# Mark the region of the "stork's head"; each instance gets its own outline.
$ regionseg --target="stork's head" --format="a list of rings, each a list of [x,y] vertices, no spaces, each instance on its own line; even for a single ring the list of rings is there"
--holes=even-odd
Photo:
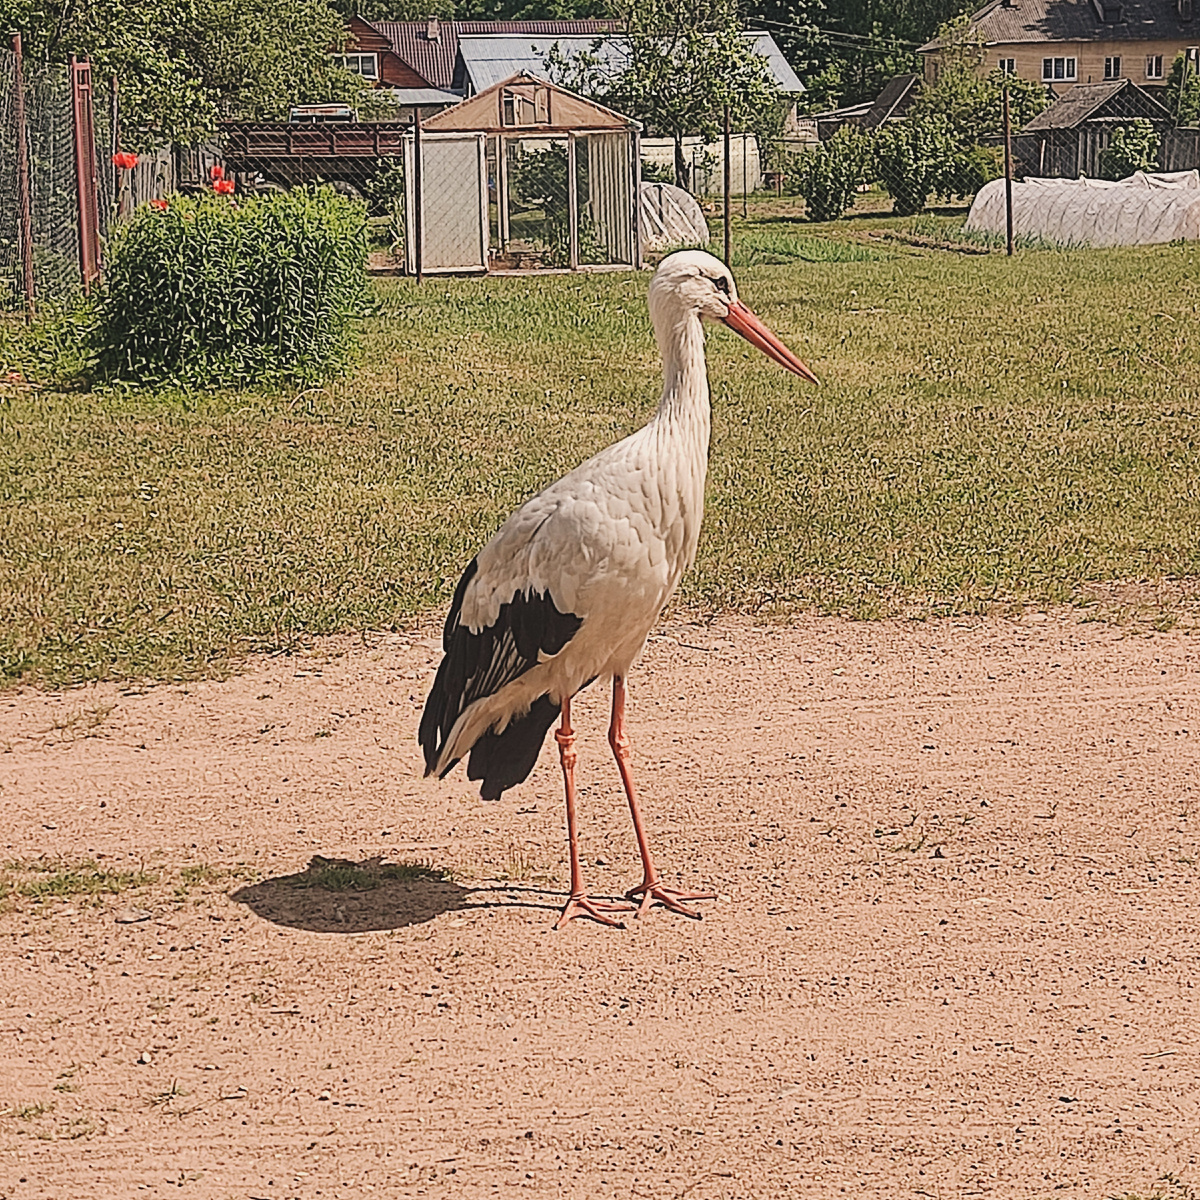
[[[694,314],[701,319],[725,324],[788,370],[815,383],[819,382],[811,370],[780,341],[738,297],[735,283],[728,266],[704,251],[686,250],[671,254],[662,261],[650,284],[649,302],[652,319],[657,329],[672,325]]]

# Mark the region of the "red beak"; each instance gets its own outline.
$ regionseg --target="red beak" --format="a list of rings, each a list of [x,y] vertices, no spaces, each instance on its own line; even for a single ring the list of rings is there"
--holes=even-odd
[[[799,376],[819,385],[819,381],[810,368],[788,349],[772,331],[741,301],[731,301],[725,323],[746,340],[788,370]]]

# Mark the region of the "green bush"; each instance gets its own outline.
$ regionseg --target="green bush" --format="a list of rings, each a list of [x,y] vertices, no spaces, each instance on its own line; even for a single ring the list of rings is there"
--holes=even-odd
[[[175,196],[165,208],[140,207],[110,249],[107,286],[99,304],[95,349],[98,368],[104,377],[150,384],[172,382],[193,387],[288,378],[312,382],[346,364],[354,345],[353,321],[365,296],[366,213],[363,205],[322,187],[238,200],[212,194],[196,199]]]
[[[884,124],[876,133],[874,139],[875,170],[880,181],[893,198],[893,211],[900,216],[914,215],[922,210],[931,194],[955,191],[952,180],[955,163],[960,151],[948,120],[939,113]]]
[[[1114,181],[1126,178],[1138,171],[1156,171],[1160,138],[1147,118],[1135,118],[1130,123],[1113,127],[1109,146],[1100,153],[1099,172],[1101,178]]]
[[[950,161],[937,189],[939,195],[945,197],[956,196],[963,198],[974,195],[988,182],[1003,175],[1003,151],[998,148],[976,144],[957,152]]]
[[[793,171],[795,188],[805,201],[807,219],[814,221],[834,220],[842,216],[852,205],[858,186],[863,182],[868,155],[868,137],[857,129],[848,125],[841,128],[825,143],[801,154],[795,161]]]

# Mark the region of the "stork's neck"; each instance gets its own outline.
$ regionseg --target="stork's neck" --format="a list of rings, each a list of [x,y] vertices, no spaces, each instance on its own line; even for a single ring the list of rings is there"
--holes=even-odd
[[[704,428],[706,442],[710,416],[709,395],[702,323],[697,313],[689,312],[673,320],[656,323],[655,331],[664,365],[664,388],[657,415],[660,421],[665,419],[674,424],[699,424]]]

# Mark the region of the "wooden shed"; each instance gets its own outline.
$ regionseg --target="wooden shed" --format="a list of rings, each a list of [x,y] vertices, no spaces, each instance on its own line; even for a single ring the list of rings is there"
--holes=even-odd
[[[1110,143],[1113,128],[1137,118],[1148,119],[1160,134],[1174,124],[1171,115],[1159,101],[1127,78],[1100,83],[1075,85],[1025,126],[1014,140],[1014,151],[1024,167],[1024,173],[1041,177],[1075,178],[1098,175],[1100,154]]]
[[[421,167],[409,171],[409,262],[416,264],[417,180],[420,192],[421,261],[423,270],[570,269],[641,266],[637,205],[640,177],[640,123],[536,76],[522,71],[421,123]]]

